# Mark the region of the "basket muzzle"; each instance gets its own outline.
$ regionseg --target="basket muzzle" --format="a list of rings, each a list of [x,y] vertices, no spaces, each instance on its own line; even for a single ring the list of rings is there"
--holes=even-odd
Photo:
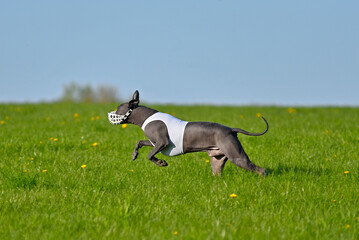
[[[124,115],[122,115],[116,114],[116,111],[111,111],[113,112],[108,113],[108,120],[109,120],[111,124],[116,125],[117,125],[121,124],[127,120],[130,115],[132,111],[132,109],[131,109]]]

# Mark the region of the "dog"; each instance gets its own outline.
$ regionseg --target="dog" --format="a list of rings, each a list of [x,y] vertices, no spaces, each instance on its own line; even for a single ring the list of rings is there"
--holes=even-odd
[[[237,137],[237,133],[240,133],[251,136],[259,136],[264,134],[268,131],[269,126],[265,118],[262,118],[266,124],[266,129],[260,133],[253,133],[237,128],[231,128],[217,123],[207,122],[191,122],[183,121],[172,116],[144,106],[140,106],[139,93],[136,89],[131,100],[118,106],[116,111],[108,113],[108,118],[111,124],[115,125],[128,123],[136,125],[142,128],[146,136],[150,140],[141,140],[137,142],[132,155],[134,161],[138,155],[138,150],[144,146],[149,146],[153,148],[148,155],[148,159],[157,165],[161,167],[168,165],[166,161],[156,158],[156,154],[160,152],[167,156],[174,156],[194,152],[207,152],[211,159],[211,166],[213,175],[218,175],[220,176],[228,159],[237,166],[260,175],[265,176],[266,170],[252,163],[249,159],[240,142]]]

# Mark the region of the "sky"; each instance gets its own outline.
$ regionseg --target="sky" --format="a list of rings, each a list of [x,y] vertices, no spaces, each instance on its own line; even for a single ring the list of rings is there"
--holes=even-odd
[[[78,0],[66,1],[0,1],[0,103],[53,101],[60,98],[64,87],[72,82],[94,86],[105,85],[117,89],[119,96],[127,100],[135,90],[139,90],[141,99],[149,103],[250,105],[340,105],[359,106],[359,0],[340,1],[326,0],[277,1],[203,0],[159,1],[155,0],[107,1]]]

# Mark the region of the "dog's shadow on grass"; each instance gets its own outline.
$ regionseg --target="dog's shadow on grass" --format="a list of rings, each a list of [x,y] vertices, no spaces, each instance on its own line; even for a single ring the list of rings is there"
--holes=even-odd
[[[279,167],[273,168],[266,168],[267,177],[268,176],[274,176],[291,174],[298,175],[317,176],[327,175],[330,171],[331,170],[325,169],[321,169],[309,168],[294,166],[288,166],[281,164],[277,166]]]

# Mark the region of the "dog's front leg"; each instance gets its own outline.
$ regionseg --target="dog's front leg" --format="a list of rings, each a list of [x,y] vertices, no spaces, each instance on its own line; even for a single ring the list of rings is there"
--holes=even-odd
[[[167,162],[165,160],[161,160],[155,157],[155,155],[165,148],[169,145],[169,141],[168,139],[164,139],[159,142],[156,142],[154,147],[150,153],[149,152],[148,159],[150,160],[157,165],[161,167],[168,166]]]
[[[141,147],[146,146],[153,146],[151,142],[148,140],[140,140],[142,141],[138,141],[133,152],[132,156],[132,160],[135,160],[136,159],[138,155],[138,151]]]

